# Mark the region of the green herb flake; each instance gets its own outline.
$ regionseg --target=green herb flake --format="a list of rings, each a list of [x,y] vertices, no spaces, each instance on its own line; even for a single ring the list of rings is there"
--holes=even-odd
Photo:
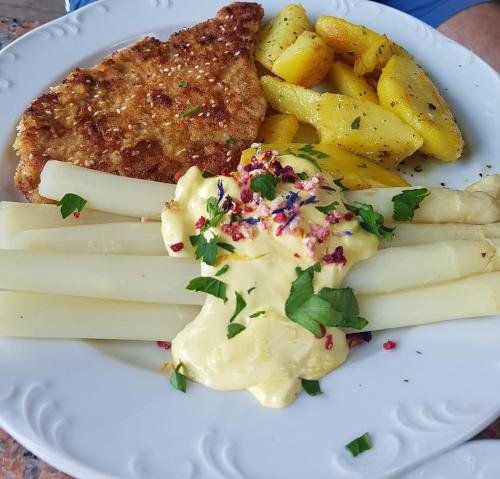
[[[332,326],[356,329],[359,330],[363,328],[368,324],[367,320],[359,316],[359,305],[352,289],[348,287],[344,288],[325,288],[320,289],[319,296],[328,302],[332,307],[339,314],[335,316],[335,321]]]
[[[217,198],[212,196],[208,198],[207,203],[206,210],[207,208],[208,219],[211,227],[217,227],[223,219],[225,212],[218,206],[218,202]]]
[[[234,253],[235,251],[235,247],[232,245],[228,243],[224,242],[217,242],[217,246],[231,253]]]
[[[228,325],[227,332],[227,338],[230,339],[242,332],[242,331],[246,329],[244,325],[237,323],[231,323]]]
[[[60,211],[63,218],[66,218],[73,213],[76,212],[80,213],[88,201],[78,195],[71,193],[66,193],[62,198],[57,204],[57,206],[60,206]]]
[[[170,384],[176,389],[184,393],[186,392],[187,388],[187,380],[186,376],[181,373],[180,370],[182,366],[182,362],[181,362],[175,367],[174,371],[170,377]]]
[[[359,129],[360,125],[361,117],[359,116],[352,121],[351,125],[351,129],[355,130]]]
[[[342,190],[340,191],[349,191],[349,189],[342,183],[343,177],[340,178],[332,180],[334,184]]]
[[[188,117],[194,114],[199,113],[202,109],[202,105],[196,105],[192,107],[185,111],[180,114],[181,117],[184,118]]]
[[[429,109],[434,110],[438,109],[437,108],[433,103],[428,103],[428,105]]]
[[[231,323],[246,306],[246,303],[242,296],[236,291],[235,293],[236,303],[235,310],[232,316],[229,321]]]
[[[345,446],[351,453],[354,458],[363,452],[372,448],[372,442],[369,433],[366,433],[361,436],[355,439],[349,443]]]
[[[256,288],[255,286],[253,287],[252,287],[247,290],[247,294],[251,294]]]
[[[307,180],[308,178],[309,180],[309,176],[305,172],[301,172],[296,175],[303,181]]]
[[[300,148],[299,147],[299,151],[304,152],[304,153],[315,157],[319,159],[324,159],[329,157],[329,155],[313,148],[312,144],[306,144],[306,145]]]
[[[367,164],[363,162],[360,162],[357,166],[360,168],[365,168],[365,169],[367,168]]]
[[[278,181],[278,178],[270,174],[265,173],[259,175],[252,178],[251,183],[251,190],[254,192],[259,193],[268,200],[274,200],[276,196],[276,189]]]
[[[196,259],[200,259],[208,265],[213,266],[215,265],[217,254],[217,241],[218,237],[214,236],[209,240],[206,239],[204,235],[201,232],[199,235],[191,236],[189,237],[191,245],[195,248],[195,255]]]
[[[487,164],[486,167],[486,168],[491,169],[492,167],[492,165],[491,164]]]
[[[211,295],[223,300],[225,304],[227,301],[226,291],[227,289],[227,284],[215,278],[209,277],[196,277],[190,281],[186,287],[186,289],[199,292],[203,292]]]
[[[254,313],[249,316],[251,318],[255,318],[260,316],[266,314],[266,311],[262,310],[260,311],[258,311]]]
[[[228,271],[230,267],[228,264],[226,264],[216,272],[215,275],[217,277],[222,275]]]
[[[186,81],[181,81],[178,86],[181,88],[187,88],[188,86],[188,82]]]
[[[393,206],[393,219],[397,221],[413,221],[415,211],[419,208],[422,201],[431,193],[429,189],[425,188],[417,188],[419,189],[405,190],[392,198]]]
[[[394,238],[393,228],[389,228],[384,225],[384,220],[383,216],[374,210],[372,205],[358,202],[355,202],[351,205],[345,203],[345,207],[350,211],[357,215],[361,220],[361,226],[367,231],[385,240],[389,241]]]
[[[225,140],[225,144],[230,145],[232,145],[236,143],[236,140],[234,138],[230,137]]]
[[[203,178],[210,178],[215,176],[215,175],[207,171],[203,171],[202,174]]]
[[[322,213],[327,214],[337,209],[337,206],[339,206],[339,204],[337,201],[333,201],[333,202],[327,205],[321,206],[317,206],[316,209]]]
[[[322,392],[320,388],[320,384],[318,380],[313,380],[301,379],[301,383],[304,390],[309,396],[316,396],[322,394]]]

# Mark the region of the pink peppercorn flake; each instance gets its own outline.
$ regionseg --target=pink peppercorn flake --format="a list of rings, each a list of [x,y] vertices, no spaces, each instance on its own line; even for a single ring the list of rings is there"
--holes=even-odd
[[[328,350],[332,350],[333,348],[333,338],[332,334],[331,334],[326,335],[326,336],[324,344],[326,349]]]
[[[281,224],[286,223],[287,219],[288,219],[286,214],[282,212],[277,214],[273,217],[273,221],[276,223]]]
[[[171,349],[171,342],[169,341],[156,341],[158,347],[162,349],[167,350]]]
[[[171,245],[170,246],[173,252],[177,252],[181,251],[184,247],[184,244],[182,242],[178,242]]]
[[[344,220],[349,221],[351,221],[352,220],[354,216],[352,212],[348,212],[344,214]]]
[[[327,330],[326,332],[326,327],[324,325],[320,324],[319,327],[320,325],[320,336],[317,336],[318,340],[319,339],[323,338],[326,334]]]
[[[226,168],[222,168],[220,174],[221,172],[221,175],[226,177],[230,176],[230,171]]]
[[[74,210],[73,215],[75,218],[79,218],[80,217],[80,213],[79,211],[75,211]]]
[[[329,254],[323,256],[322,261],[325,264],[337,264],[343,266],[347,263],[347,259],[344,255],[343,247],[341,246],[337,246],[334,251],[333,253]]]
[[[385,350],[389,351],[395,349],[396,345],[396,343],[395,342],[391,340],[387,340],[383,345],[384,350]]]
[[[198,230],[199,229],[203,228],[206,222],[206,218],[204,216],[200,216],[200,218],[196,221],[195,226]]]
[[[244,186],[241,190],[240,194],[240,198],[242,202],[247,203],[251,201],[253,197],[253,195],[248,186]]]
[[[179,171],[175,173],[174,177],[176,181],[178,181],[182,178],[183,174],[183,173]]]
[[[263,152],[263,157],[266,159],[268,159],[272,157],[273,155],[272,151],[270,150],[268,150]]]

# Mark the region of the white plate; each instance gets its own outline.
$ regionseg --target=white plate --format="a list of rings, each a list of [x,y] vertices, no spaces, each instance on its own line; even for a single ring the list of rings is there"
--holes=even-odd
[[[174,391],[156,370],[166,356],[152,344],[99,344],[75,341],[0,340],[0,426],[47,462],[77,477],[133,479],[208,478],[380,478],[398,475],[405,469],[465,440],[488,424],[500,411],[500,320],[493,318],[440,324],[377,335],[371,344],[354,349],[347,364],[321,381],[324,395],[313,398],[303,395],[289,408],[278,411],[261,408],[247,392],[219,393],[191,383],[187,395]],[[11,151],[15,124],[31,100],[77,65],[89,65],[114,49],[130,43],[146,33],[164,38],[177,29],[211,17],[224,1],[174,0],[104,0],[29,33],[0,53],[0,112],[1,194],[4,199],[17,198],[11,182],[15,159]],[[303,0],[311,16],[334,14],[385,32],[410,50],[437,82],[451,104],[465,135],[468,146],[466,157],[455,165],[428,167],[420,182],[439,184],[446,176],[446,184],[463,187],[466,181],[476,180],[487,163],[499,170],[500,133],[500,89],[498,75],[473,54],[410,16],[372,2]],[[374,448],[355,459],[349,456],[343,445],[368,430],[373,438]],[[266,15],[274,14],[286,1],[266,0]],[[383,351],[382,344],[389,335],[399,346],[392,352]]]
[[[498,479],[500,476],[500,440],[479,440],[466,443],[453,450],[443,454],[412,471],[404,475],[401,479]]]

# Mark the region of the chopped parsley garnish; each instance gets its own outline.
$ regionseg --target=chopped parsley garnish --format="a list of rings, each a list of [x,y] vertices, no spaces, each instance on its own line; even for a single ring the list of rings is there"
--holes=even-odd
[[[367,164],[363,162],[360,162],[357,166],[360,168],[367,168]]]
[[[232,316],[229,321],[231,323],[246,306],[246,303],[242,296],[236,291],[235,293],[236,303],[235,310]]]
[[[360,125],[361,117],[359,116],[352,121],[351,125],[351,129],[355,130],[359,129]]]
[[[303,181],[307,180],[310,177],[304,172],[299,172],[301,173],[297,173],[297,176]]]
[[[196,277],[191,280],[186,287],[186,289],[199,292],[203,292],[214,296],[220,299],[225,303],[227,302],[227,298],[226,294],[227,284],[215,278],[211,277]]]
[[[345,203],[345,207],[350,211],[360,217],[361,221],[361,226],[367,231],[385,240],[389,241],[394,238],[393,228],[389,228],[384,225],[384,219],[382,215],[375,211],[372,206],[364,203],[354,202],[353,206]]]
[[[299,149],[300,152],[301,151],[309,155],[311,155],[319,159],[324,159],[329,157],[330,156],[318,150],[315,150],[312,144],[307,144]]]
[[[187,88],[188,86],[188,82],[186,81],[181,81],[178,86],[181,88]]]
[[[230,145],[232,145],[236,143],[236,140],[234,138],[230,137],[225,140],[225,144]]]
[[[492,167],[492,165],[491,164],[487,164],[486,167],[486,168],[491,169]]]
[[[361,436],[355,439],[349,443],[345,446],[351,453],[354,458],[363,452],[372,448],[372,442],[369,433],[366,433]]]
[[[327,205],[323,206],[317,206],[316,209],[321,212],[326,214],[331,212],[335,210],[339,204],[337,201],[333,201],[333,202]]]
[[[250,294],[256,289],[255,285],[254,287],[249,288],[247,291],[248,294]]]
[[[279,179],[275,176],[270,174],[265,173],[260,175],[253,177],[251,181],[251,191],[259,193],[268,200],[274,200],[276,196],[276,187]]]
[[[210,240],[207,240],[201,232],[199,235],[191,236],[189,238],[192,246],[195,247],[195,255],[196,259],[200,259],[208,265],[213,266],[215,265],[217,254],[217,243],[218,237],[214,235]]]
[[[232,338],[246,329],[244,325],[237,323],[231,323],[228,325],[227,332],[227,338],[230,339]]]
[[[61,206],[60,211],[63,218],[66,218],[73,213],[76,212],[80,213],[88,201],[78,195],[71,193],[66,193],[57,204],[57,206]]]
[[[215,276],[220,276],[227,272],[229,270],[230,266],[227,264],[226,263],[223,267],[218,270],[215,274]]]
[[[187,386],[187,382],[185,374],[184,376],[180,371],[181,366],[182,368],[182,362],[181,362],[175,367],[174,371],[170,377],[170,384],[176,389],[184,393],[186,392]]]
[[[218,205],[220,201],[215,197],[208,197],[207,203],[208,223],[208,227],[217,227],[220,223],[224,217],[225,213]]]
[[[340,322],[333,325],[339,327],[350,328],[359,330],[366,326],[369,322],[367,320],[359,316],[359,305],[352,289],[348,287],[344,288],[325,288],[320,289],[319,296],[329,302],[334,310],[340,314]]]
[[[185,118],[197,113],[199,113],[202,109],[202,105],[196,105],[192,107],[185,111],[180,114],[182,118]]]
[[[215,175],[207,171],[203,171],[202,174],[203,178],[210,178],[215,176]]]
[[[393,219],[397,221],[412,221],[414,217],[414,212],[419,208],[422,201],[431,193],[429,189],[425,188],[418,188],[420,189],[405,190],[392,198],[392,201],[394,206],[393,215]]]
[[[428,105],[429,109],[434,110],[438,109],[437,108],[433,103],[428,103]]]
[[[334,184],[342,190],[340,191],[349,191],[349,189],[342,183],[343,177],[340,178],[332,180]]]
[[[235,249],[236,248],[232,245],[228,243],[224,242],[217,242],[217,246],[231,253],[234,253]]]
[[[322,394],[322,392],[320,388],[320,385],[318,380],[313,380],[301,379],[301,383],[304,390],[309,396],[316,396]]]
[[[265,312],[267,311],[262,310],[260,311],[258,311],[254,313],[249,316],[251,318],[255,318],[260,316],[267,313]]]

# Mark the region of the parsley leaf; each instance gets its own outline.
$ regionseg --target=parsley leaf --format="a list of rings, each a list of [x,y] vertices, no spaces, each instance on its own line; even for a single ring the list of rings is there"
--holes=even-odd
[[[363,452],[372,448],[372,442],[369,433],[366,433],[361,436],[355,439],[349,443],[345,446],[351,453],[354,458]]]
[[[202,109],[202,105],[196,105],[192,107],[185,111],[180,114],[181,117],[184,118],[188,117],[194,114],[199,113]]]
[[[270,174],[265,173],[258,176],[252,178],[251,183],[251,190],[254,192],[261,193],[263,197],[269,200],[275,199],[276,195],[276,187],[278,182],[278,178]]]
[[[71,193],[66,193],[56,205],[61,207],[60,211],[63,218],[66,218],[74,212],[81,212],[85,206],[88,201],[78,195]]]
[[[361,117],[359,116],[352,121],[351,125],[351,129],[355,130],[359,129],[360,125]]]
[[[318,158],[319,159],[324,159],[329,157],[330,156],[318,150],[315,150],[312,144],[307,144],[301,148],[299,148],[299,151],[301,151],[307,154],[312,155]]]
[[[254,313],[249,316],[251,318],[255,318],[260,316],[267,313],[265,312],[267,311],[262,310],[260,311],[258,311]]]
[[[210,227],[217,227],[220,223],[224,217],[225,213],[220,207],[219,209],[218,203],[219,203],[217,198],[212,196],[208,198],[206,207],[209,218]]]
[[[236,301],[235,311],[229,321],[231,323],[246,306],[246,303],[242,296],[236,291],[235,293]]]
[[[236,142],[236,140],[231,137],[225,140],[225,144],[230,145],[235,144]]]
[[[333,202],[327,205],[321,206],[317,206],[316,209],[321,212],[325,214],[330,213],[330,212],[335,210],[339,204],[337,201],[333,201]]]
[[[215,276],[220,276],[227,272],[229,270],[230,266],[227,264],[226,263],[223,267],[218,270],[215,274]]]
[[[356,329],[361,329],[369,323],[365,319],[359,316],[359,305],[352,289],[348,287],[344,288],[329,288],[325,287],[320,290],[319,295],[321,298],[327,301],[338,315],[334,317],[335,323],[330,325],[333,326]]]
[[[208,265],[212,266],[216,265],[215,264],[217,253],[217,236],[213,236],[210,240],[207,240],[203,234],[198,235],[189,237],[192,246],[195,247],[195,255],[196,259],[200,259]]]
[[[309,177],[306,172],[301,172],[296,175],[303,181],[307,180]]]
[[[180,374],[180,369],[182,366],[182,362],[181,362],[175,367],[174,371],[170,377],[170,384],[176,389],[184,393],[186,392],[187,386],[186,376],[181,373]]]
[[[392,198],[394,206],[393,219],[397,221],[413,221],[415,210],[419,208],[422,201],[431,193],[429,189],[425,188],[418,188],[420,189],[405,190]]]
[[[301,379],[301,383],[304,390],[307,394],[311,396],[315,396],[321,394],[322,394],[322,392],[320,388],[320,385],[318,380],[311,380]]]
[[[254,287],[249,288],[247,291],[248,294],[250,294],[256,289],[255,285]]]
[[[215,278],[209,277],[196,277],[191,280],[186,287],[186,289],[199,292],[203,292],[214,296],[220,299],[225,303],[227,302],[227,298],[226,293],[227,284]]]
[[[228,325],[227,332],[227,338],[230,339],[232,338],[246,329],[244,325],[237,323],[231,323]]]
[[[307,160],[313,164],[316,168],[318,171],[322,171],[322,170],[319,164],[316,160],[316,159],[309,155],[305,153],[298,153],[300,154],[296,154],[296,156]]]
[[[365,169],[367,168],[367,164],[363,162],[360,162],[357,166],[360,168],[365,168]]]
[[[342,190],[340,191],[349,191],[349,189],[342,183],[343,177],[340,178],[332,180],[334,184]]]
[[[188,86],[188,82],[186,81],[181,81],[178,86],[181,88],[187,88]]]
[[[393,228],[389,228],[384,225],[384,219],[382,215],[375,211],[372,206],[364,203],[356,202],[352,205],[350,205],[345,203],[345,207],[350,211],[360,217],[361,221],[361,226],[367,231],[385,240],[389,241],[394,238]]]
[[[219,241],[218,243],[217,241],[217,246],[231,253],[234,253],[235,249],[236,248],[232,245],[228,243]]]
[[[202,174],[203,178],[210,178],[216,176],[213,174],[208,171],[203,171]]]

